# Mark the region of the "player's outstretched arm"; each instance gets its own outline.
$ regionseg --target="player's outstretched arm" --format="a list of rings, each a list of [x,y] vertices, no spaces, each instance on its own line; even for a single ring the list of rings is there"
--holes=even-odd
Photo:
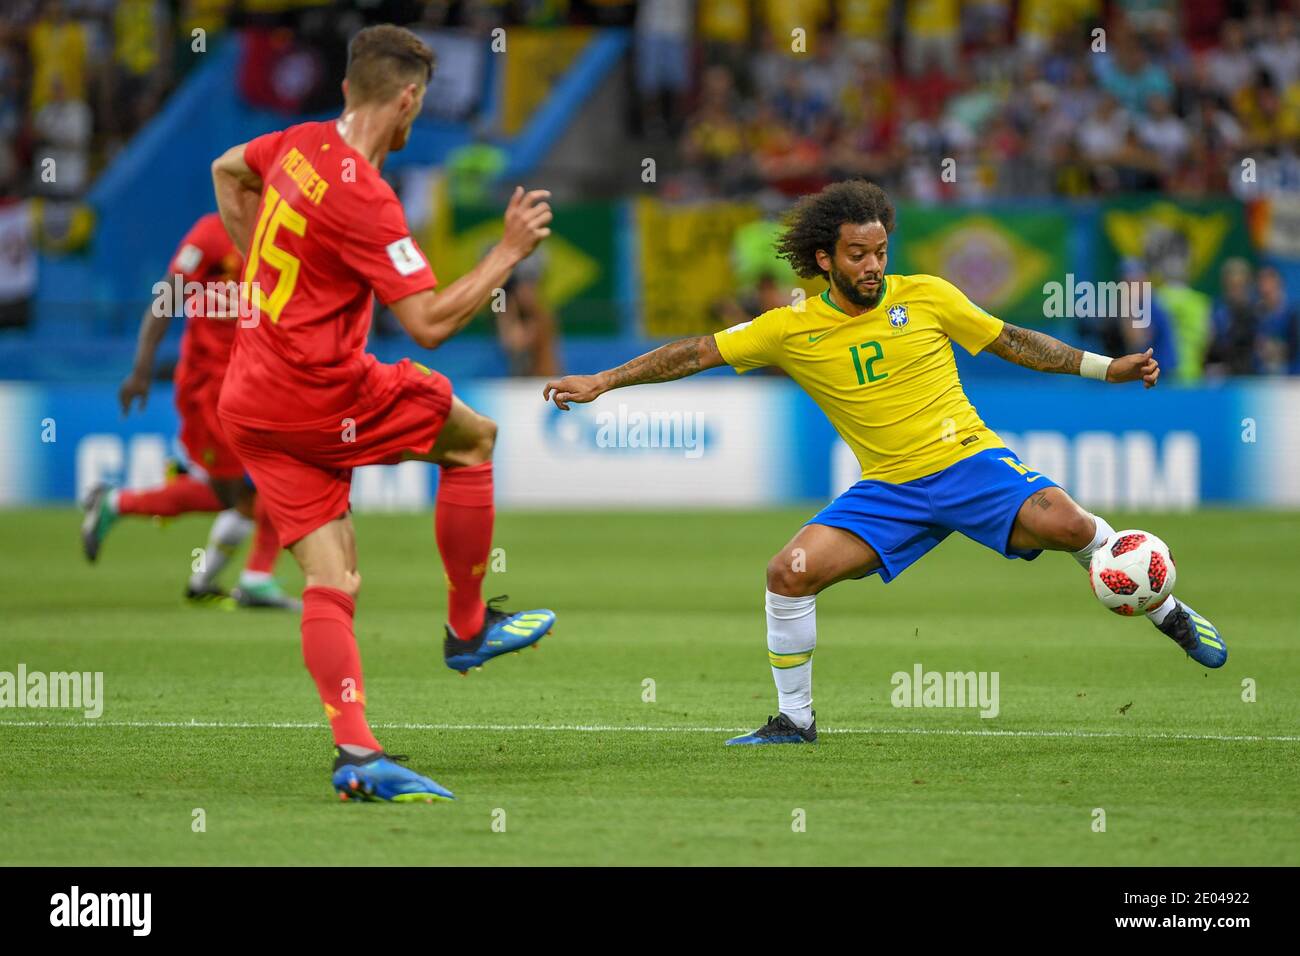
[[[495,291],[503,286],[517,264],[529,256],[541,241],[552,233],[548,225],[553,217],[546,190],[525,191],[517,186],[506,210],[503,237],[473,269],[436,294],[432,288],[394,301],[388,305],[415,343],[432,350],[460,331],[488,302]]]
[[[1113,359],[1080,350],[1043,333],[1005,323],[1000,335],[984,349],[1012,363],[1038,371],[1079,375],[1115,383],[1141,380],[1147,388],[1155,387],[1159,377],[1159,366],[1150,347],[1143,353],[1137,353]]]
[[[245,144],[240,144],[229,149],[212,163],[211,169],[219,214],[229,236],[237,249],[243,254],[248,250],[254,227],[263,184],[261,179],[247,164],[244,157]]]
[[[553,400],[560,409],[568,410],[570,402],[583,403],[592,401],[605,391],[625,386],[676,380],[725,363],[711,334],[674,341],[640,356],[617,368],[590,375],[573,375],[547,382],[543,392],[544,400]]]

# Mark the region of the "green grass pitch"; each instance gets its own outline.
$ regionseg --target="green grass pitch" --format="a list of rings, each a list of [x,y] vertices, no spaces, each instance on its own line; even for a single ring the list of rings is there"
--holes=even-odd
[[[1011,563],[955,536],[893,584],[845,582],[820,598],[815,698],[823,734],[817,747],[723,748],[726,732],[753,729],[775,708],[762,624],[763,568],[809,511],[501,515],[496,534],[507,566],[489,577],[487,594],[510,593],[513,607],[553,606],[560,620],[539,651],[499,660],[461,680],[440,662],[444,591],[428,515],[358,517],[363,585],[357,620],[372,720],[386,746],[458,793],[458,803],[395,805],[339,803],[328,786],[329,740],[315,692],[301,661],[297,620],[289,615],[188,609],[178,600],[194,547],[203,544],[208,522],[196,516],[163,527],[128,520],[114,529],[95,568],[80,558],[73,510],[0,511],[0,670],[103,671],[107,705],[97,722],[66,710],[0,709],[0,864],[1086,864],[1093,865],[1300,864],[1300,655],[1296,654],[1299,514],[1218,511],[1154,516],[1110,515],[1115,527],[1144,526],[1170,541],[1178,561],[1178,593],[1225,630],[1232,656],[1221,672],[1204,671],[1146,623],[1108,615],[1091,597],[1083,573],[1064,555]],[[975,710],[893,708],[890,675],[920,663],[926,670],[999,672],[1000,715],[983,720]],[[1244,679],[1254,679],[1256,701],[1243,701]],[[286,556],[283,579],[300,581]]]

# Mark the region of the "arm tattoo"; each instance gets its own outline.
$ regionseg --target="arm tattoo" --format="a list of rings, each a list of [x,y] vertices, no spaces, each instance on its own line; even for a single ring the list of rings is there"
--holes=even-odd
[[[666,382],[688,376],[722,363],[712,336],[702,336],[677,340],[636,358],[621,366],[605,373],[608,378],[609,388],[613,388],[646,383]],[[716,362],[702,362],[701,353],[710,358],[709,351],[718,357]]]
[[[1030,369],[1052,373],[1079,374],[1082,357],[1082,351],[1045,334],[1006,323],[1001,334],[985,349],[1001,358]]]

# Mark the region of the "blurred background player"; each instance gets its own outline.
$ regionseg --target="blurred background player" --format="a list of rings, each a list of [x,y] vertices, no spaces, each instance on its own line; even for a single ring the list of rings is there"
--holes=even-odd
[[[554,314],[547,301],[543,287],[545,264],[540,248],[519,264],[504,286],[503,310],[494,314],[498,341],[507,358],[510,375],[524,377],[549,377],[560,373],[557,351],[557,332]]]
[[[216,212],[202,216],[183,238],[162,281],[169,293],[177,283],[202,283],[204,291],[182,296],[186,322],[174,375],[174,400],[181,423],[179,439],[187,459],[185,470],[158,487],[137,491],[97,484],[85,499],[81,541],[87,558],[94,563],[109,529],[123,515],[171,517],[192,512],[217,512],[199,571],[194,572],[186,586],[185,599],[198,603],[235,601],[241,606],[301,610],[301,601],[286,594],[272,575],[281,546],[266,511],[245,478],[243,466],[227,440],[217,418],[217,404],[236,330],[238,300],[231,296],[242,267],[242,258],[231,242]],[[156,354],[174,310],[158,308],[155,300],[142,317],[132,373],[120,384],[119,399],[126,415],[137,400],[143,410],[154,374]],[[219,586],[216,579],[240,545],[256,530],[238,586],[229,594]]]
[[[612,388],[678,379],[726,363],[740,372],[776,365],[785,370],[816,402],[860,462],[863,478],[811,519],[768,564],[765,600],[769,658],[778,692],[779,713],[756,731],[727,741],[739,745],[816,742],[811,676],[816,639],[816,594],[835,583],[879,574],[888,583],[956,531],[1007,557],[1033,560],[1044,550],[1067,551],[1087,570],[1093,554],[1116,533],[1106,520],[1083,509],[1054,481],[1024,465],[983,422],[960,386],[952,342],[975,354],[985,351],[1028,369],[1154,387],[1160,371],[1151,351],[1114,358],[1081,351],[1040,332],[1005,323],[976,306],[950,282],[930,275],[886,275],[889,238],[895,223],[894,207],[882,189],[863,180],[833,184],[795,204],[776,248],[803,278],[824,278],[829,288],[806,303],[774,309],[715,335],[681,339],[600,374],[570,376],[547,383],[542,394],[564,410],[570,402],[590,402]],[[1202,666],[1220,668],[1228,659],[1224,641],[1213,625],[1171,594],[1146,615],[1155,626]]]
[[[406,145],[433,72],[434,54],[415,34],[398,27],[381,24],[358,32],[350,44],[341,118],[302,124],[232,147],[211,165],[221,219],[237,245],[248,250],[243,287],[256,296],[259,322],[240,324],[219,405],[222,424],[264,499],[282,538],[305,574],[302,649],[327,714],[337,750],[332,783],[340,796],[407,802],[454,798],[447,788],[398,764],[385,753],[367,723],[361,661],[352,623],[361,579],[349,503],[353,468],[418,459],[440,465],[434,532],[450,590],[444,664],[462,673],[499,655],[534,645],[550,630],[556,616],[548,610],[509,613],[481,598],[495,519],[492,462],[497,425],[456,398],[446,377],[408,359],[385,365],[365,350],[376,296],[387,305],[418,346],[433,349],[461,330],[550,231],[549,192],[516,189],[505,214],[503,237],[473,269],[435,295],[436,277],[411,234],[396,194],[378,173],[389,153]]]

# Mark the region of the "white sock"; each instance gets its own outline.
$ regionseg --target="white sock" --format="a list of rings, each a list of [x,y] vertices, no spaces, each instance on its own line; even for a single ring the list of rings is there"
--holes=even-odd
[[[806,728],[812,724],[812,659],[816,643],[815,596],[789,597],[767,591],[765,601],[768,635],[769,658],[778,693],[779,710],[800,728]]]
[[[1094,514],[1092,516],[1096,525],[1096,529],[1092,541],[1082,549],[1072,553],[1072,557],[1085,569],[1089,568],[1092,555],[1108,538],[1114,535],[1115,531],[1111,525],[1103,518]]]
[[[1156,608],[1145,613],[1151,622],[1157,626],[1162,625],[1169,614],[1177,607],[1178,603],[1175,597],[1172,594]]]
[[[193,572],[190,581],[190,587],[195,590],[202,590],[209,587],[237,549],[252,532],[255,522],[239,513],[235,508],[219,512],[213,523],[204,556],[203,570]]]

